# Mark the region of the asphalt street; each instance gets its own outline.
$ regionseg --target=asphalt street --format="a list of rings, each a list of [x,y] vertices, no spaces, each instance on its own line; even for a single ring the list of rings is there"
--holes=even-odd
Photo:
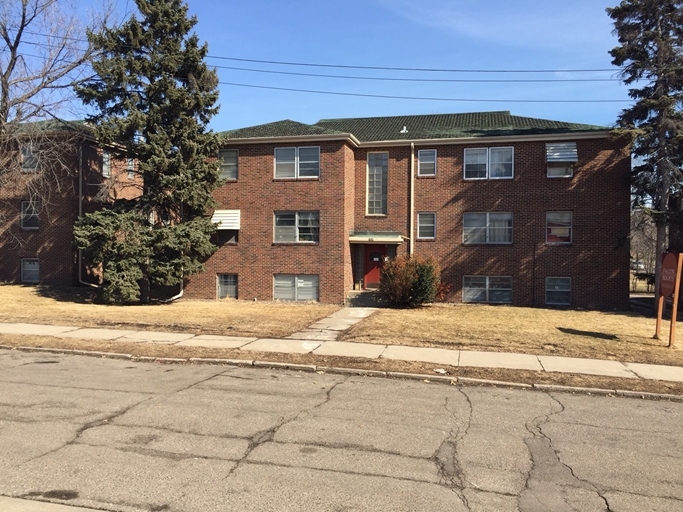
[[[116,512],[141,511],[199,512],[250,511],[588,511],[683,511],[683,403],[526,390],[458,386],[390,379],[220,366],[166,365],[89,357],[0,350],[0,496],[23,499],[29,510],[40,510],[40,500]]]

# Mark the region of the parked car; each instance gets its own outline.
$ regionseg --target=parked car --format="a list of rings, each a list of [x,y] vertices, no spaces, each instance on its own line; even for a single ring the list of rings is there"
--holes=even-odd
[[[645,269],[645,266],[643,262],[636,260],[631,260],[630,265],[630,269],[636,271],[641,271]]]

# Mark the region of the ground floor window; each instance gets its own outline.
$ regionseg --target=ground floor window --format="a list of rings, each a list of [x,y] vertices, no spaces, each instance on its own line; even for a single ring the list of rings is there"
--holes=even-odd
[[[274,276],[274,300],[299,301],[318,301],[319,297],[319,279],[318,275],[294,275],[280,274]]]
[[[512,303],[512,277],[492,276],[464,276],[463,281],[463,302],[507,303]]]
[[[228,298],[237,298],[237,274],[217,274],[217,294],[219,299]]]
[[[571,277],[546,277],[545,296],[547,305],[571,305]]]
[[[21,282],[28,283],[38,283],[40,280],[40,274],[39,259],[34,259],[25,258],[21,260]]]

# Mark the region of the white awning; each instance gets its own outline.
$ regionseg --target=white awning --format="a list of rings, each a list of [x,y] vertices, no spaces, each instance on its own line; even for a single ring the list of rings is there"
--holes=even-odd
[[[216,229],[223,230],[240,230],[240,210],[215,210],[211,220],[213,223],[218,224]]]
[[[350,243],[355,243],[370,244],[374,243],[383,244],[402,244],[405,238],[400,233],[384,232],[355,232],[350,234],[349,239]]]
[[[547,162],[578,162],[578,156],[576,142],[567,142],[565,143],[546,143]]]

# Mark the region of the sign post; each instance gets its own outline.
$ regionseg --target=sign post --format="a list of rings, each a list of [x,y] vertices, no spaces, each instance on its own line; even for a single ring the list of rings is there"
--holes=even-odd
[[[683,263],[683,255],[676,253],[665,253],[662,259],[658,303],[658,308],[656,330],[654,338],[660,339],[661,325],[665,300],[665,297],[672,297],[672,307],[668,347],[673,347],[675,338],[675,330],[680,287],[681,271]]]

